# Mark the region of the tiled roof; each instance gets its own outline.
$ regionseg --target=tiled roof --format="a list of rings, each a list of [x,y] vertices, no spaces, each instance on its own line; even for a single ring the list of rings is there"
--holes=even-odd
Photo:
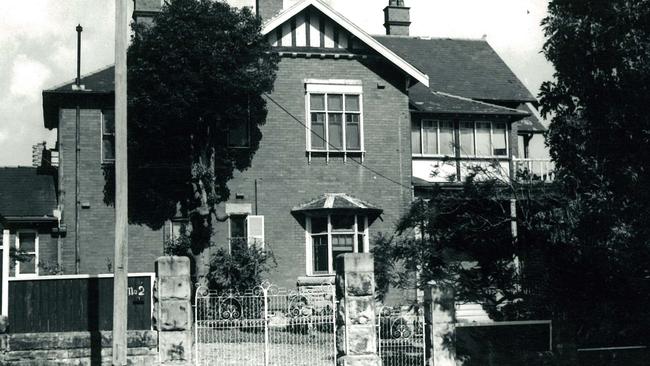
[[[521,104],[517,109],[530,113],[528,117],[522,119],[516,122],[518,131],[521,132],[540,133],[546,131],[547,129],[542,123],[539,116],[533,111],[533,107],[526,103],[527,104]]]
[[[100,92],[109,93],[114,91],[114,66],[110,65],[97,71],[81,76],[81,83],[84,87],[84,91]],[[72,86],[75,84],[75,79],[60,86],[55,87],[49,90],[55,92],[73,92]]]
[[[499,56],[485,40],[431,39],[413,37],[373,36],[380,42],[430,77],[430,89],[468,98],[482,100],[534,102],[535,98],[514,74]]]
[[[419,83],[410,89],[410,98],[411,108],[416,111],[421,112],[441,113],[450,114],[470,114],[493,115],[506,115],[520,117],[526,117],[530,112],[508,108],[453,95],[445,93],[432,91]]]
[[[356,198],[350,196],[344,193],[326,193],[310,201],[293,208],[292,212],[316,211],[321,210],[355,210],[372,211],[378,214],[380,214],[383,210],[376,206]]]
[[[57,198],[55,180],[55,174],[40,172],[39,169],[31,167],[0,167],[0,216],[7,217],[53,217],[53,211],[57,206]]]

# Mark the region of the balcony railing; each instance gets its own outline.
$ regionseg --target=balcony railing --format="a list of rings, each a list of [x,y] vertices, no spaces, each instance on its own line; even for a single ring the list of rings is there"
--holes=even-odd
[[[521,179],[525,179],[537,181],[550,182],[554,180],[555,176],[555,164],[549,159],[523,159],[513,158],[514,165],[517,176]]]

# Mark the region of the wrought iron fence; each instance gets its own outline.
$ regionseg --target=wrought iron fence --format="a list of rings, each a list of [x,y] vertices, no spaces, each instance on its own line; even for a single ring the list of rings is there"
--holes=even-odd
[[[195,300],[195,341],[196,365],[332,365],[336,363],[335,332],[335,298],[334,285],[312,287],[305,290],[287,290],[265,283],[244,293],[233,291],[222,293],[213,292],[203,287],[197,289]]]
[[[377,319],[378,351],[384,366],[420,366],[426,364],[425,349],[424,317],[421,309],[407,311],[403,311],[389,307],[383,307],[378,313]]]

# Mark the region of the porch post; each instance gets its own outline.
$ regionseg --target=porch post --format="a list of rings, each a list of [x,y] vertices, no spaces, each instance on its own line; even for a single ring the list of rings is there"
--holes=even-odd
[[[361,254],[350,253],[341,255],[336,258],[336,296],[338,301],[336,317],[337,323],[336,343],[337,353],[337,366],[381,366],[382,362],[377,353],[376,314],[374,295],[375,287],[373,258],[371,254]]]
[[[425,323],[425,355],[429,366],[455,366],[461,364],[456,360],[455,343],[455,304],[453,287],[431,283],[425,288],[424,299]]]
[[[10,268],[10,250],[11,246],[10,239],[10,230],[3,230],[2,243],[2,267],[1,280],[2,298],[0,315],[6,317],[8,316],[8,294],[9,292],[8,283]]]

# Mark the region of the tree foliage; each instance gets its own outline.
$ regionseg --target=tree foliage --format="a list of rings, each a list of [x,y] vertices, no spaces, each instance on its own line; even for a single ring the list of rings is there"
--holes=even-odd
[[[206,278],[207,278],[209,288],[217,291],[234,290],[242,292],[253,290],[262,283],[264,275],[268,274],[276,265],[275,259],[272,252],[254,246],[249,246],[245,240],[232,243],[230,251],[223,249],[219,249],[212,257],[210,263],[210,268]]]
[[[218,203],[228,199],[230,193],[227,184],[235,170],[244,170],[249,167],[262,137],[259,127],[264,123],[267,111],[263,94],[272,90],[278,62],[261,33],[261,20],[247,8],[237,9],[223,2],[206,0],[174,0],[165,3],[151,26],[134,25],[134,35],[128,51],[129,135],[129,208],[131,221],[157,228],[180,212],[190,218],[193,249],[195,254],[209,244],[213,220],[223,217],[217,212]],[[228,131],[244,125],[250,130],[250,146],[246,148],[228,148]]]
[[[650,151],[647,147],[650,139],[650,0],[577,1],[554,0],[549,3],[549,15],[542,23],[547,39],[543,52],[556,69],[555,80],[544,83],[540,94],[544,114],[553,117],[546,140],[556,164],[564,193],[573,199],[568,203],[572,212],[565,255],[571,261],[566,264],[578,269],[572,278],[557,278],[571,284],[564,295],[565,310],[570,312],[580,336],[588,338],[600,332],[620,337],[622,333],[639,335],[639,328],[647,327],[648,314],[642,305],[650,301],[650,188]]]

